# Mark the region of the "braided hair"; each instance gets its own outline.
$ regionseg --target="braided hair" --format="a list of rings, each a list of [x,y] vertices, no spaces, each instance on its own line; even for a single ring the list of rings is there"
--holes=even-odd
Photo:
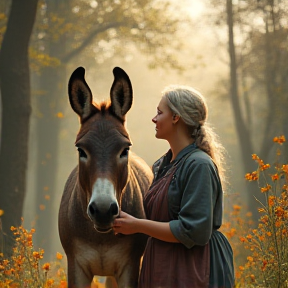
[[[169,85],[162,92],[162,96],[166,98],[168,105],[172,112],[180,116],[187,125],[189,133],[196,143],[197,147],[207,153],[213,160],[217,167],[222,180],[224,179],[223,157],[225,150],[219,140],[219,138],[207,121],[208,115],[208,108],[205,99],[200,92],[188,86],[178,85]]]

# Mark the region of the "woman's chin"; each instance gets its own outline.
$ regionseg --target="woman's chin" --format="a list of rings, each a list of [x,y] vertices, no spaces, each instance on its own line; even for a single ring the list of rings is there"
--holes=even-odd
[[[159,139],[163,139],[163,137],[161,137],[156,131],[155,138]]]

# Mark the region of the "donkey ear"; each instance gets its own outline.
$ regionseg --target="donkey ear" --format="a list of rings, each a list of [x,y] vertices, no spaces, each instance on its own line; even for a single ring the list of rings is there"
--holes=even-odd
[[[112,112],[119,118],[123,121],[125,121],[125,116],[127,112],[128,112],[132,105],[133,97],[133,93],[132,86],[130,80],[128,76],[124,70],[118,67],[113,68],[114,80],[110,91],[111,105]]]
[[[85,69],[82,67],[78,67],[72,74],[69,81],[68,88],[69,98],[70,104],[72,108],[80,117],[81,123],[82,123],[97,111],[96,107],[92,103],[93,97],[90,89],[84,78],[85,73]]]

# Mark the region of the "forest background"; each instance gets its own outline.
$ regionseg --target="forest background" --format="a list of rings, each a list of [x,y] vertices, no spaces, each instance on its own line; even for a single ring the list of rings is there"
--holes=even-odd
[[[66,179],[77,163],[77,153],[74,142],[80,124],[68,101],[67,90],[68,79],[76,67],[83,66],[86,70],[86,78],[96,100],[108,99],[113,78],[112,69],[116,66],[123,68],[130,76],[134,92],[134,104],[128,115],[127,125],[133,144],[132,149],[150,165],[168,150],[167,142],[155,139],[154,124],[150,121],[155,114],[162,88],[170,84],[183,84],[192,86],[200,91],[207,99],[209,110],[209,122],[214,127],[227,151],[226,159],[225,214],[236,204],[256,215],[259,204],[255,199],[257,184],[245,181],[245,174],[255,169],[251,156],[254,152],[272,162],[276,151],[271,140],[278,135],[288,135],[287,114],[288,96],[288,1],[274,0],[179,0],[175,1],[161,0],[108,0],[104,1],[80,0],[32,0],[22,1],[2,0],[0,4],[0,86],[1,90],[0,193],[0,205],[2,232],[0,239],[1,249],[8,254],[12,246],[10,226],[19,226],[23,215],[25,228],[35,227],[35,246],[44,248],[46,258],[62,250],[58,236],[57,217],[60,200]],[[287,162],[287,149],[283,155]]]

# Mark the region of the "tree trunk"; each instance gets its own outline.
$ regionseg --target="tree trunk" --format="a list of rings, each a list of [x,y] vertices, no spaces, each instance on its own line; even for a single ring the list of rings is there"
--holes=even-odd
[[[18,1],[14,0],[11,5],[10,14],[7,25],[7,29],[2,44],[0,55],[0,73],[2,104],[2,124],[1,139],[0,162],[0,209],[4,210],[4,214],[2,217],[2,226],[4,237],[4,254],[9,257],[12,252],[12,248],[14,244],[14,237],[10,230],[10,226],[20,226],[25,195],[28,152],[29,120],[31,111],[30,98],[30,82],[28,52],[29,42],[33,27],[37,10],[37,0]]]
[[[251,159],[251,156],[254,151],[253,150],[251,138],[251,132],[248,128],[243,117],[240,105],[238,88],[237,69],[237,64],[235,48],[234,39],[234,33],[233,28],[234,28],[232,0],[226,0],[227,17],[228,35],[229,47],[228,47],[230,59],[230,98],[232,105],[235,120],[236,130],[239,140],[244,170],[243,173],[243,182],[244,180],[244,174],[252,171],[250,170],[255,169],[255,165]],[[257,219],[254,214],[256,214],[256,204],[254,196],[256,187],[251,183],[245,183],[246,188],[244,192],[247,197],[247,207],[248,211],[252,212],[254,217],[252,218],[255,220]]]

